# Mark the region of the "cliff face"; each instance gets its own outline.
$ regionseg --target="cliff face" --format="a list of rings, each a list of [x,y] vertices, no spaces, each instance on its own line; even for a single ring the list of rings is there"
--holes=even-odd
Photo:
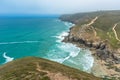
[[[65,38],[63,41],[65,42],[69,42],[77,44],[79,47],[88,48],[92,50],[93,52],[93,50],[95,51],[94,55],[98,57],[98,58],[107,62],[111,64],[120,64],[120,60],[119,53],[117,51],[113,51],[115,50],[111,48],[107,40],[102,40],[98,37],[94,37],[94,29],[93,32],[88,32],[87,33],[87,29],[89,31],[91,29],[92,31],[92,27],[87,28],[89,27],[85,25],[81,26],[84,27],[78,31],[80,32],[75,33],[77,32],[74,32],[74,29],[77,27],[73,27],[70,31],[70,34],[66,37]]]
[[[117,29],[117,28],[120,29],[118,25],[120,24],[120,11],[103,11],[99,12],[83,13],[68,15],[64,15],[60,17],[61,20],[71,22],[75,24],[77,24],[71,28],[68,36],[65,37],[64,42],[69,42],[75,44],[80,47],[87,48],[88,48],[92,51],[94,56],[99,60],[105,61],[105,65],[109,65],[108,68],[112,67],[113,70],[118,72],[117,76],[118,74],[120,77],[120,40],[119,42],[120,37],[120,33]]]
[[[58,63],[43,59],[34,57],[26,57],[28,58],[19,59],[6,64],[2,66],[0,66],[0,80],[101,80],[101,79],[87,73],[80,71],[76,69],[71,68]]]

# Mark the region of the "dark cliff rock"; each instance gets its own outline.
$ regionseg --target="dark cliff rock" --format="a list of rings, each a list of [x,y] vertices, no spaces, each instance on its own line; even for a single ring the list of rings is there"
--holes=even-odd
[[[107,62],[112,63],[120,63],[119,58],[120,60],[120,56],[116,55],[116,53],[119,53],[115,50],[117,49],[114,49],[111,47],[109,42],[111,42],[107,40],[109,39],[101,39],[101,37],[100,36],[96,36],[95,34],[95,30],[98,28],[96,28],[91,25],[88,26],[87,23],[88,25],[87,19],[89,22],[93,20],[91,19],[94,19],[95,16],[99,14],[100,15],[101,13],[104,14],[102,13],[107,14],[113,14],[114,12],[115,11],[111,12],[103,12],[99,13],[101,12],[96,13],[98,12],[90,13],[85,13],[70,15],[64,15],[60,17],[61,20],[71,22],[77,25],[71,28],[70,29],[69,35],[65,37],[66,38],[62,41],[67,42],[69,42],[77,44],[79,46],[86,47],[90,49],[94,49],[96,53],[95,54],[98,58]],[[120,13],[119,10],[117,14]],[[97,35],[97,32],[96,33]]]
[[[114,31],[112,31],[114,25],[120,21],[120,11],[99,11],[99,12],[81,13],[68,15],[64,15],[60,17],[61,20],[74,23],[76,25],[71,28],[70,29],[69,35],[64,38],[63,42],[76,44],[78,47],[87,48],[91,50],[92,52],[92,54],[97,61],[95,62],[98,62],[97,64],[99,64],[99,62],[100,61],[105,63],[100,63],[100,66],[106,65],[102,68],[106,67],[109,70],[105,72],[108,73],[109,77],[118,77],[119,79],[120,73],[119,75],[120,63],[120,47],[119,42],[115,37]],[[117,34],[120,34],[119,30],[120,29],[119,25],[117,27],[118,29],[116,29]],[[110,75],[109,69],[111,69],[116,73],[111,74]],[[117,36],[120,37],[120,35]],[[114,76],[117,75],[119,76]]]
[[[111,64],[111,63],[115,64],[113,63],[118,63],[119,62],[120,63],[119,59],[116,55],[115,57],[113,50],[111,48],[110,49],[106,43],[99,41],[101,42],[88,41],[81,38],[73,37],[75,36],[68,35],[68,37],[67,35],[63,41],[64,42],[69,42],[74,43],[78,45],[82,45],[82,47],[86,47],[91,49],[91,48],[95,50],[96,51],[95,56],[96,56],[101,60],[103,60]]]

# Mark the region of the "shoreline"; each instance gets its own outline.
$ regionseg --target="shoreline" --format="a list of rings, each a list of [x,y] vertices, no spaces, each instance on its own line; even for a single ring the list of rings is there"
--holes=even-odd
[[[94,57],[91,55],[91,51],[89,49],[86,48],[86,49],[85,48],[82,48],[78,46],[76,44],[73,44],[73,43],[67,43],[67,42],[64,42],[65,37],[69,35],[70,30],[74,26],[76,25],[74,23],[68,22],[67,21],[63,21],[66,26],[69,26],[67,31],[65,32],[68,33],[68,35],[65,35],[63,36],[63,35],[58,35],[64,38],[63,39],[61,39],[61,43],[63,43],[63,44],[67,45],[67,44],[70,45],[71,44],[73,46],[79,49],[79,51],[75,53],[70,53],[68,57],[65,58],[65,60],[64,60],[66,62],[68,59],[70,59],[70,58],[75,58],[81,54],[79,53],[80,52],[80,50],[86,52],[89,51],[90,53],[87,53],[84,55],[86,59],[88,57],[91,59],[92,56],[92,60],[90,62],[91,63],[89,67],[89,69],[85,69],[85,67],[88,67],[88,66],[84,66],[83,70],[82,71],[88,72],[87,73],[91,73],[91,68],[93,68],[91,67],[91,64],[92,64],[93,67],[93,64],[94,64]],[[74,68],[77,68],[77,69],[81,70],[79,67],[81,66],[75,67]],[[85,56],[85,55],[88,55],[89,54],[90,56]],[[82,66],[85,64],[81,65]],[[71,67],[73,67],[72,65]],[[64,62],[61,62],[64,63]],[[76,55],[76,54],[78,54]],[[92,63],[91,62],[92,61]],[[85,60],[86,61],[86,60]],[[93,61],[92,60],[93,60]],[[88,63],[87,63],[88,64]],[[66,65],[66,64],[65,64]],[[70,66],[70,65],[69,65]]]
[[[111,79],[114,78],[118,79],[120,76],[119,72],[116,71],[111,68],[110,70],[109,67],[111,66],[107,66],[107,62],[106,62],[103,60],[97,59],[97,56],[95,56],[97,50],[93,48],[91,48],[82,44],[78,44],[77,42],[71,41],[67,41],[66,38],[68,39],[68,36],[70,36],[71,30],[73,28],[77,25],[73,23],[75,25],[71,27],[70,28],[68,33],[70,34],[67,36],[65,36],[65,37],[63,41],[63,42],[67,43],[71,43],[76,45],[78,47],[83,49],[87,49],[90,50],[91,54],[94,59],[94,61],[93,65],[91,69],[91,74],[93,74],[93,75],[98,77]],[[72,23],[71,21],[70,23]]]
[[[71,27],[72,28],[77,25],[73,23],[68,21],[64,21],[66,23],[67,22],[67,23],[70,23],[73,26],[69,27],[69,29],[67,33],[69,34],[67,36],[64,36],[64,39],[61,42],[63,42],[63,43],[69,43],[75,45],[77,47],[81,49],[83,49],[83,50],[86,49],[89,50],[91,52],[91,55],[93,57],[94,61],[92,67],[91,67],[90,72],[84,71],[91,74],[94,74],[94,73],[91,73],[92,72],[92,68],[94,70],[94,68],[93,68],[96,65],[95,61],[96,61],[95,57],[92,55],[93,52],[89,48],[83,47],[83,46],[75,43],[72,43],[72,42],[66,42],[64,41],[66,37],[70,34]],[[100,77],[100,76],[97,76],[97,77]],[[103,74],[103,73],[102,73]],[[95,75],[96,76],[96,75]]]
[[[66,22],[69,23],[73,26],[69,27],[69,31],[67,32],[68,34],[67,36],[64,36],[64,39],[61,42],[63,42],[63,43],[70,43],[70,44],[74,45],[80,49],[83,49],[83,50],[86,49],[89,50],[91,53],[90,55],[93,57],[94,60],[92,67],[91,67],[90,72],[88,71],[89,72],[85,71],[86,72],[91,74],[94,74],[94,73],[91,73],[92,72],[92,68],[94,70],[93,66],[96,65],[95,61],[96,61],[94,56],[92,55],[92,51],[89,48],[84,47],[80,45],[77,45],[78,44],[72,43],[72,42],[66,42],[64,41],[65,40],[65,37],[67,37],[70,34],[70,29],[73,28],[74,26],[77,25],[71,22],[64,21],[66,23]],[[100,77],[100,76],[97,76],[97,77]],[[102,74],[104,74],[102,73]],[[83,70],[84,71],[84,70]],[[96,75],[95,76],[96,76]]]

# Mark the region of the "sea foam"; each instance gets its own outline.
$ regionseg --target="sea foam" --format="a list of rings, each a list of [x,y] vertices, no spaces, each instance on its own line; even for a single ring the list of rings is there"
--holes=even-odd
[[[94,58],[92,56],[90,51],[85,49],[85,50],[82,49],[71,43],[69,43],[61,42],[64,40],[65,36],[68,36],[69,35],[68,31],[69,33],[69,28],[72,26],[74,26],[74,24],[66,22],[63,22],[64,24],[68,29],[64,31],[61,31],[63,32],[57,34],[56,36],[51,36],[56,38],[56,44],[52,46],[47,54],[47,58],[54,61],[70,66],[84,71],[90,72],[90,70],[92,67],[94,62]]]
[[[69,33],[66,31],[64,31],[62,32],[56,36],[52,36],[56,38],[57,38],[56,42],[61,43],[62,39],[63,41],[65,36],[68,36]]]
[[[72,44],[68,43],[60,43],[62,44],[57,44],[56,46],[57,50],[55,51],[56,50],[52,50],[50,51],[48,56],[50,57],[48,58],[52,57],[51,61],[52,60],[60,63],[62,63],[67,60],[71,58],[75,57],[79,54],[80,50],[81,49]]]
[[[84,60],[85,63],[83,64],[84,66],[83,65],[84,69],[85,70],[87,71],[88,70],[89,72],[92,67],[94,63],[94,58],[92,56],[90,51],[86,51],[85,56],[84,54],[84,58],[85,62]]]
[[[19,42],[1,42],[0,45],[4,45],[11,44],[17,44],[30,43],[37,43],[41,41],[21,41]]]
[[[79,54],[80,48],[76,47],[77,46],[70,43],[65,43],[61,41],[64,40],[65,36],[68,36],[70,34],[68,32],[70,27],[74,25],[74,24],[66,22],[63,23],[67,26],[65,27],[68,27],[68,30],[64,31],[60,33],[56,36],[52,36],[56,38],[56,42],[60,44],[56,44],[57,51],[53,50],[50,50],[49,54],[51,54],[47,56],[52,57],[52,59],[50,60],[56,61],[60,63],[62,63],[72,57],[75,57]],[[67,56],[66,53],[69,53]],[[61,51],[63,52],[58,52]],[[56,55],[58,56],[55,56]],[[64,56],[61,56],[62,55]],[[54,56],[56,57],[53,57]]]
[[[6,55],[6,51],[5,53],[4,51],[3,56],[6,60],[5,63],[12,61],[13,61],[14,58],[10,57]]]
[[[58,38],[57,39],[56,42],[61,43],[56,45],[57,47],[58,48],[62,51],[64,52],[62,53],[61,51],[61,54],[63,54],[69,53],[69,55],[65,56],[67,57],[56,59],[52,59],[55,61],[65,64],[64,62],[69,62],[70,65],[68,65],[79,69],[80,69],[80,66],[82,66],[83,71],[91,72],[90,71],[90,70],[92,67],[94,62],[94,58],[92,56],[90,51],[88,50],[84,50],[80,48],[76,47],[77,46],[71,43],[67,43],[61,42],[64,38],[64,37],[69,35],[68,31],[70,30],[62,32],[58,35],[54,37]],[[72,26],[74,26],[74,24],[66,22],[63,23],[69,28]],[[77,66],[74,66],[75,65]]]
[[[65,25],[70,28],[71,27],[75,25],[76,24],[65,22],[64,23]]]

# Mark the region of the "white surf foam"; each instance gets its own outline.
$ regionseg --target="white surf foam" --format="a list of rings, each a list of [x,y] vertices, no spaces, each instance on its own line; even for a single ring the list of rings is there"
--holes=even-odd
[[[60,63],[64,62],[63,61],[63,59],[54,59],[50,58],[50,60]]]
[[[84,57],[84,63],[85,61],[83,68],[84,66],[84,70],[89,71],[90,71],[94,63],[94,59],[91,54],[90,51],[87,55],[86,53]]]
[[[59,59],[50,59],[57,62],[62,63],[70,58],[70,56],[67,56],[67,57]]]
[[[88,50],[83,50],[81,53],[82,55],[80,60],[84,62],[81,62],[83,67],[84,71],[89,71],[89,73],[94,63],[94,58],[92,56],[90,51]]]
[[[69,35],[68,31],[69,32],[69,28],[75,25],[75,24],[70,23],[68,22],[64,22],[64,23],[68,28],[68,30],[64,31],[60,33],[56,36],[52,36],[57,38],[56,42],[61,43],[62,39],[63,41],[66,35],[67,37]]]
[[[77,56],[71,57],[64,62],[64,64],[65,64],[78,69],[88,72],[90,72],[94,62],[94,59],[91,54],[90,51],[86,50],[82,50],[82,48],[79,53],[80,54],[75,55]],[[66,62],[67,62],[67,63],[66,64]],[[69,63],[70,64],[68,64],[68,63]]]
[[[66,60],[70,58],[70,56],[69,56],[65,58],[56,59],[58,58],[54,59],[50,59],[50,60],[55,61],[59,63],[62,63]]]
[[[69,27],[71,27],[75,25],[75,24],[67,22],[64,22],[65,25]]]
[[[74,45],[70,43],[65,43],[61,41],[64,40],[65,36],[68,36],[70,34],[68,33],[70,26],[71,28],[74,24],[66,22],[63,23],[68,27],[68,30],[62,32],[56,36],[52,36],[56,38],[57,38],[56,42],[61,44],[57,44],[56,46],[59,50],[60,48],[60,51],[63,51],[63,54],[68,53],[69,53],[69,55],[65,57],[59,58],[60,59],[56,58],[55,60],[55,58],[50,60],[56,61],[60,63],[62,63],[67,60],[71,57],[74,57],[78,55],[80,50],[80,48],[79,48]],[[54,53],[55,52],[51,52],[50,54]],[[56,53],[58,53],[57,51]],[[61,52],[61,54],[62,54],[62,53]],[[54,55],[53,54],[53,56],[54,56]]]
[[[65,36],[68,36],[68,32],[65,31],[56,36],[52,36],[56,38],[57,38],[56,42],[61,43],[62,40],[64,40]]]
[[[49,53],[48,55],[50,55],[49,58],[50,59],[57,62],[62,63],[66,62],[66,61],[70,63],[69,67],[70,66],[73,65],[73,67],[80,69],[80,65],[81,67],[82,65],[83,71],[88,71],[88,73],[91,68],[92,68],[94,61],[94,59],[91,54],[89,50],[85,52],[81,49],[70,43],[68,43],[60,42],[66,37],[64,36],[68,36],[69,34],[68,32],[70,27],[74,26],[74,24],[66,22],[64,23],[67,27],[68,25],[68,31],[61,32],[61,33],[56,36],[53,37],[57,38],[56,42],[60,44],[56,44],[57,50],[54,51]],[[61,56],[62,55],[64,56]]]
[[[64,50],[66,52],[71,53],[69,54],[71,57],[75,57],[79,54],[80,48],[76,47],[77,46],[70,43],[61,43],[63,44],[56,46],[62,50]]]
[[[4,51],[3,56],[6,60],[5,63],[12,61],[14,58],[10,57],[6,55],[6,51],[5,53]]]
[[[70,58],[76,57],[79,53],[80,52],[80,48],[79,48],[74,45],[70,43],[63,43],[63,44],[58,46],[62,51],[63,49],[65,53],[69,53],[69,55],[64,59],[62,63]]]
[[[66,59],[67,60],[69,59],[69,61],[73,62],[73,64],[76,64],[76,62],[77,62],[77,65],[80,61],[82,66],[83,65],[84,71],[89,71],[92,67],[94,62],[94,58],[92,57],[91,52],[89,50],[85,50],[85,52],[81,58],[81,59],[78,60],[78,62],[77,61],[75,62],[74,60],[71,60],[72,57],[73,59],[75,59],[75,58],[78,59],[80,57],[78,55],[81,54],[80,51],[82,51],[82,50],[80,50],[81,49],[72,44],[65,43],[65,45],[61,46],[63,49],[69,50],[70,55],[69,55],[71,58]],[[75,26],[75,24],[69,23],[68,22],[64,22],[65,25],[69,27]],[[67,45],[66,47],[65,45]],[[67,47],[68,49],[66,49]],[[77,57],[78,56],[78,58]],[[83,50],[84,51],[84,50]]]
[[[4,45],[11,44],[17,44],[30,43],[37,43],[41,41],[22,41],[20,42],[1,42],[0,45]]]
[[[49,59],[57,62],[62,63],[70,58],[76,57],[79,53],[80,52],[80,48],[79,48],[72,44],[68,43],[59,43],[61,44],[56,44],[56,49],[58,50],[50,50],[49,54],[48,52],[48,57]]]

